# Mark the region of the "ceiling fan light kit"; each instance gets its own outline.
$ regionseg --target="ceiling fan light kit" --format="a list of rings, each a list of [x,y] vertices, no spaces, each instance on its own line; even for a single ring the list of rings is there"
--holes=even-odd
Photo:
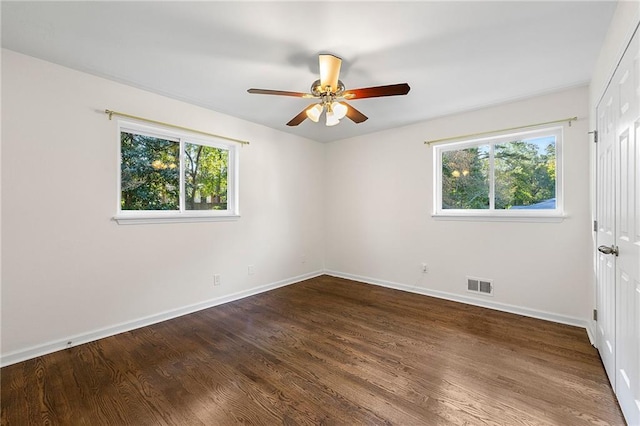
[[[326,114],[326,126],[333,126],[339,124],[339,120],[335,114],[329,111],[327,111]]]
[[[305,110],[308,118],[314,122],[318,122],[322,113],[326,110],[326,126],[333,126],[339,123],[339,120],[345,117],[348,111],[348,107],[340,103],[334,101],[331,103],[322,101],[324,102],[313,105]]]
[[[349,108],[345,105],[337,102],[333,102],[330,106],[331,109],[338,119],[341,119],[345,117],[347,113],[348,109]]]
[[[408,84],[404,83],[350,90],[346,90],[343,82],[339,80],[339,75],[342,61],[339,57],[329,54],[320,54],[319,59],[320,79],[312,83],[309,93],[295,92],[265,89],[248,89],[248,93],[298,97],[308,99],[318,99],[318,103],[310,105],[286,124],[290,126],[297,126],[307,118],[315,122],[319,122],[321,114],[325,112],[326,126],[336,126],[345,116],[357,124],[365,121],[369,118],[344,101],[368,98],[389,96],[406,95],[410,89]]]
[[[324,110],[322,104],[315,104],[306,110],[306,114],[308,118],[317,123],[319,120],[320,116]]]

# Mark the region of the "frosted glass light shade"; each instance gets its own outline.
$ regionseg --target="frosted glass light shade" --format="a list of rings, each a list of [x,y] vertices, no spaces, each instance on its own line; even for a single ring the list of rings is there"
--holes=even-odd
[[[337,102],[333,102],[332,105],[332,110],[335,116],[339,119],[341,119],[345,117],[348,111],[348,110],[347,106]]]
[[[321,104],[317,104],[312,107],[306,110],[306,114],[308,118],[312,120],[314,122],[318,122],[321,114],[323,110],[323,108]]]
[[[327,111],[326,116],[326,126],[333,126],[338,124],[339,123],[339,119],[335,113],[331,111]]]

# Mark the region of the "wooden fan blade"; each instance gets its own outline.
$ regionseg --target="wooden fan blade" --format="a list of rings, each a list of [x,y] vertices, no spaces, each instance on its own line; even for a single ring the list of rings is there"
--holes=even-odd
[[[408,83],[400,83],[402,84],[397,84],[373,87],[364,88],[349,90],[345,91],[342,96],[346,99],[350,99],[350,100],[367,98],[402,95],[406,95],[410,90]]]
[[[285,125],[290,126],[297,126],[303,122],[304,120],[308,118],[307,113],[306,115],[307,110],[315,106],[317,104],[312,104],[306,107],[306,108],[293,118]]]
[[[331,91],[335,93],[338,87],[338,82],[341,65],[342,60],[340,58],[330,54],[319,54],[320,76],[320,80],[322,89],[328,86],[331,86]]]
[[[311,98],[315,97],[312,94],[308,93],[297,92],[285,91],[265,89],[258,89],[252,88],[247,90],[248,93],[253,94],[260,94],[273,95],[288,96],[306,98]]]
[[[355,108],[345,102],[340,102],[340,103],[348,108],[346,115],[351,120],[356,123],[360,123],[365,121],[369,118],[363,114]]]

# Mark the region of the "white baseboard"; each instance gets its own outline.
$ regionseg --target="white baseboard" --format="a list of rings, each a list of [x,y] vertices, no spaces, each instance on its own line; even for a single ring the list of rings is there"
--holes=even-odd
[[[597,343],[595,338],[596,334],[596,325],[594,321],[590,320],[587,321],[588,327],[587,325],[586,329],[591,345],[597,348]]]
[[[434,290],[366,277],[337,271],[325,270],[325,274],[332,276],[404,291],[438,298],[478,306],[544,320],[585,328],[588,334],[590,332],[587,320],[580,318],[573,317],[507,304],[451,293]],[[589,335],[589,340],[593,338]]]
[[[122,323],[43,344],[34,346],[9,353],[0,356],[0,366],[2,367],[75,346],[115,335],[124,332],[154,324],[212,307],[251,296],[325,274],[320,270],[301,275],[228,295],[149,316],[135,320]]]
[[[588,320],[542,311],[451,293],[434,290],[387,281],[331,270],[323,270],[309,273],[224,296],[195,304],[107,327],[5,354],[0,357],[0,367],[6,366],[71,347],[108,337],[124,332],[147,326],[195,312],[244,298],[326,274],[332,276],[360,282],[463,303],[526,316],[569,325],[585,328],[592,345],[594,345],[594,333]]]
[[[597,349],[599,347],[596,343],[596,338],[595,340],[596,335],[595,330],[594,330],[592,325],[592,321],[588,321],[589,325],[587,327],[587,336],[589,336],[589,343],[591,343],[591,347],[592,346]]]

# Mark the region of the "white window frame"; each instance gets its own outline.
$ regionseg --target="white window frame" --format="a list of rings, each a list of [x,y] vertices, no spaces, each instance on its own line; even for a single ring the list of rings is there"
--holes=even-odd
[[[527,221],[554,222],[561,221],[565,217],[564,210],[563,183],[563,127],[553,127],[521,132],[495,135],[478,139],[465,140],[456,142],[434,145],[433,156],[434,166],[433,217],[437,219],[467,220],[508,221]],[[494,145],[519,140],[541,137],[546,136],[556,136],[556,209],[494,209],[494,190],[495,186],[494,173]],[[489,194],[490,200],[490,209],[442,209],[442,156],[444,152],[475,147],[489,144],[490,148],[489,164],[490,174],[489,178],[490,184]]]
[[[238,144],[215,138],[197,135],[184,131],[149,125],[127,120],[118,120],[117,127],[118,150],[117,155],[117,205],[114,220],[119,224],[142,224],[188,222],[203,222],[236,220],[240,218],[239,207],[239,148]],[[179,209],[174,211],[156,210],[121,210],[121,180],[122,176],[121,161],[121,132],[129,132],[174,141],[179,144],[180,162],[180,176]],[[192,143],[227,150],[229,154],[227,176],[227,210],[185,210],[185,166],[184,151],[185,143]]]

